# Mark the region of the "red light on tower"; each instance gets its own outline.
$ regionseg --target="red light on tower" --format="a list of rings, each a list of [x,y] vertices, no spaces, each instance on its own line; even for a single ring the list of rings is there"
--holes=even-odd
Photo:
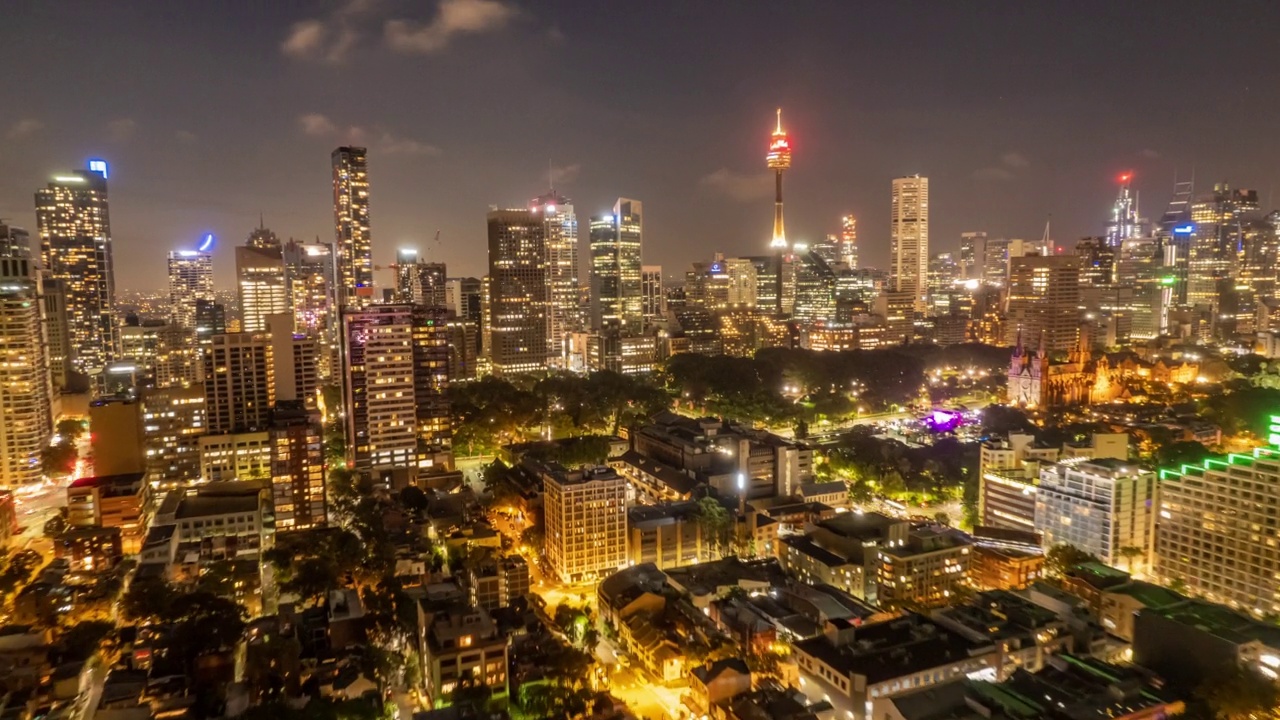
[[[781,126],[780,109],[777,110],[777,125],[770,138],[769,151],[766,158],[768,168],[777,170],[785,170],[791,168],[791,150],[788,136]]]
[[[1131,180],[1132,176],[1132,172],[1124,172],[1119,177],[1119,182],[1123,183],[1127,183]]]

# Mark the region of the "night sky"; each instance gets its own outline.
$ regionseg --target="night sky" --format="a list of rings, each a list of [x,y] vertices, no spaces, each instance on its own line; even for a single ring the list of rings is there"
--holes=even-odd
[[[1102,231],[1119,171],[1135,170],[1144,215],[1159,216],[1178,172],[1204,189],[1215,180],[1257,189],[1269,208],[1279,169],[1280,2],[832,2],[509,0],[204,1],[10,2],[0,11],[0,216],[34,231],[33,192],[51,176],[99,155],[112,163],[111,206],[119,288],[161,288],[166,254],[209,230],[220,236],[219,284],[230,285],[231,245],[241,244],[260,216],[281,236],[333,241],[329,152],[347,142],[369,146],[375,262],[386,265],[399,245],[427,246],[438,228],[442,242],[427,255],[448,262],[451,275],[485,273],[485,213],[489,205],[520,206],[547,188],[550,163],[558,189],[574,200],[582,225],[621,195],[645,202],[644,260],[673,276],[717,250],[733,254],[765,253],[772,224],[771,186],[763,161],[774,108],[781,105],[795,160],[786,182],[788,237],[810,241],[836,229],[842,212],[856,214],[864,264],[887,264],[890,180],[917,171],[931,178],[931,249],[954,249],[963,230],[984,230],[996,236],[1039,237],[1049,216],[1059,245]]]

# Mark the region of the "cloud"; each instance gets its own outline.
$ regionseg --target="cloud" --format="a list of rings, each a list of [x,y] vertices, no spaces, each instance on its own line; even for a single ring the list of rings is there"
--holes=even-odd
[[[1030,166],[1030,161],[1024,156],[1016,152],[1011,151],[1004,153],[1001,157],[1001,162],[1006,165],[1013,168],[1024,168]]]
[[[192,132],[184,130],[180,130],[175,133],[175,138],[179,143],[186,144],[193,144],[198,140],[198,136]]]
[[[425,25],[406,20],[388,20],[384,28],[385,38],[390,48],[398,52],[413,54],[432,54],[444,50],[455,37],[464,34],[479,34],[497,30],[503,27],[519,13],[515,7],[500,0],[441,0],[434,18]]]
[[[549,171],[549,180],[553,185],[557,184],[570,183],[580,175],[581,165],[577,163],[561,166],[552,166]]]
[[[1014,179],[1014,173],[1004,167],[992,167],[980,168],[972,173],[973,179],[984,181],[1005,181]]]
[[[376,0],[350,0],[326,17],[305,19],[294,23],[280,44],[280,53],[295,60],[335,65],[343,63],[359,42],[361,35],[357,28],[360,16],[370,13],[376,7]]]
[[[770,197],[774,191],[774,175],[767,171],[756,173],[738,173],[725,168],[721,168],[699,179],[699,186],[709,189],[737,202],[749,202],[761,200]]]
[[[107,125],[108,135],[113,142],[124,142],[132,137],[137,127],[136,121],[128,118],[113,120]]]
[[[552,25],[547,31],[546,37],[551,43],[557,45],[562,44],[566,41],[566,36],[562,29],[557,25]]]
[[[1144,158],[1152,160],[1156,160],[1161,158],[1161,154],[1157,151],[1153,149],[1148,148],[1140,151],[1140,155]]]
[[[440,154],[440,149],[436,146],[414,140],[395,137],[389,133],[383,132],[373,147],[373,152],[394,155],[417,156],[435,156]]]
[[[6,133],[5,137],[9,140],[21,140],[32,136],[44,128],[43,123],[35,119],[28,118],[20,120],[12,125]]]
[[[368,128],[356,125],[341,128],[325,115],[317,113],[308,113],[298,117],[298,125],[304,135],[354,145],[367,145],[371,151],[379,154],[409,156],[435,156],[441,153],[440,147],[416,140],[397,136],[390,132],[380,128]]]
[[[299,125],[304,134],[313,137],[325,137],[334,134],[337,130],[336,125],[325,116],[317,113],[303,114],[298,119]]]

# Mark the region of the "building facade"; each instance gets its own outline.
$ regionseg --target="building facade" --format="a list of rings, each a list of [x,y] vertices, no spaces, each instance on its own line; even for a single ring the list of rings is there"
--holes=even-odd
[[[546,368],[548,364],[548,313],[549,293],[545,223],[530,210],[492,210],[487,215],[489,248],[488,304],[485,326],[486,347],[493,373],[498,375],[530,372]]]
[[[626,480],[608,467],[575,471],[551,472],[544,475],[544,507],[546,555],[549,568],[565,583],[605,577],[626,565]]]
[[[26,232],[0,223],[0,488],[11,488],[40,481],[43,476],[41,456],[53,432],[52,400],[53,396],[39,293],[40,279],[29,249],[29,240]]]
[[[1122,460],[1110,459],[1070,459],[1042,468],[1036,495],[1036,530],[1042,534],[1045,548],[1065,543],[1095,555],[1105,564],[1112,565],[1139,560],[1145,562],[1152,554],[1156,512],[1156,475]]]
[[[642,269],[642,203],[637,200],[619,198],[614,205],[612,213],[592,218],[590,232],[591,264],[592,312],[593,327],[600,328],[613,321],[627,333],[635,333],[643,328]]]
[[[369,203],[370,198],[366,147],[344,146],[334,150],[331,155],[334,200],[336,285],[335,296],[340,308],[363,306],[372,300],[373,288],[373,269]]]
[[[917,312],[925,312],[927,301],[927,282],[929,250],[929,187],[928,178],[914,175],[895,179],[892,184],[890,269],[891,281],[897,291],[910,293]]]

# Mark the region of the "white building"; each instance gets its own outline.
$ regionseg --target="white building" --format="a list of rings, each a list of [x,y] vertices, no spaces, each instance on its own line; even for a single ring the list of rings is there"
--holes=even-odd
[[[559,469],[544,473],[545,552],[551,571],[566,583],[605,577],[626,564],[626,480],[611,469],[602,467],[570,472]]]
[[[926,310],[927,281],[929,249],[929,178],[913,175],[894,179],[892,185],[891,228],[891,258],[890,275],[895,290],[912,293],[917,313]]]
[[[1066,543],[1097,556],[1104,564],[1113,565],[1148,560],[1153,547],[1156,495],[1156,474],[1124,461],[1113,459],[1087,460],[1076,458],[1041,468],[1036,497],[1035,529],[1043,534],[1043,545],[1047,548]],[[1140,552],[1130,559],[1124,548],[1137,548]]]

